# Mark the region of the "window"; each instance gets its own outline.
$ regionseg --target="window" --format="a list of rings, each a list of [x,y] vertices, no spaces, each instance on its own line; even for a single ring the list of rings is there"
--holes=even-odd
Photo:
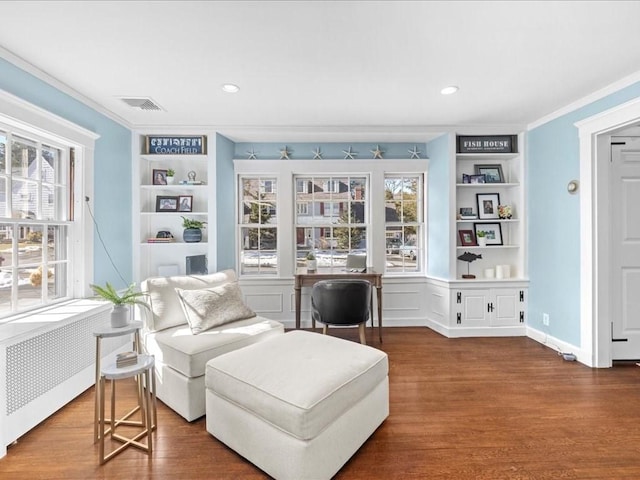
[[[240,237],[241,241],[240,252],[240,273],[246,275],[276,275],[278,269],[277,240],[277,206],[276,179],[270,178],[248,177],[240,177],[241,202],[239,208]]]
[[[368,211],[367,192],[368,178],[364,176],[324,176],[295,178],[296,190],[295,202],[297,215],[295,219],[296,251],[296,267],[305,266],[304,259],[309,250],[315,251],[319,271],[328,271],[345,268],[347,254],[354,253],[367,254],[367,227]],[[305,192],[300,192],[297,186],[302,184],[312,186]],[[305,214],[300,212],[306,208]]]
[[[384,182],[386,261],[386,273],[398,273],[417,272],[421,271],[421,260],[425,254],[422,246],[423,230],[423,207],[422,187],[423,183],[422,175],[396,175],[386,174]]]
[[[70,176],[71,148],[33,134],[25,134],[6,124],[0,130],[0,318],[52,303],[70,297],[70,223],[69,219],[70,189],[67,180]]]

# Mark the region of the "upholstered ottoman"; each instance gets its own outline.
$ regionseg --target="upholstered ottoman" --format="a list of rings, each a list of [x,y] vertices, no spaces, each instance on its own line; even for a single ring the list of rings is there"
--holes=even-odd
[[[206,427],[208,432],[276,479],[329,479],[340,469],[385,419],[389,414],[388,385],[388,361],[385,353],[374,348],[337,338],[305,331],[293,331],[220,356],[207,362],[205,375],[206,395]]]

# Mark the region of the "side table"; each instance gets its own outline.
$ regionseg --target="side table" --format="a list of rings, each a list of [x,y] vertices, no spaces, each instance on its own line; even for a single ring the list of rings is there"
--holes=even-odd
[[[99,452],[101,465],[128,447],[134,446],[144,451],[150,456],[153,450],[153,441],[152,432],[157,422],[157,413],[155,389],[154,356],[145,354],[138,354],[136,363],[132,365],[119,367],[114,362],[102,368],[99,382],[100,400],[100,441]],[[138,386],[137,407],[134,411],[141,411],[141,420],[134,424],[143,428],[134,436],[123,436],[116,432],[117,427],[122,424],[131,425],[132,423],[125,420],[130,417],[130,413],[120,419],[115,419],[116,387],[116,380],[127,379],[135,376]],[[105,432],[105,388],[106,380],[111,380],[111,391],[110,412],[111,424],[109,429]],[[105,442],[108,431],[110,435],[110,439],[124,443],[105,455]],[[146,445],[139,441],[146,436]]]
[[[110,338],[130,334],[134,334],[133,345],[134,352],[141,354],[141,347],[139,331],[142,327],[142,321],[134,321],[124,327],[112,327],[108,324],[99,326],[92,332],[96,339],[95,382],[94,437],[94,443],[100,439],[98,428],[100,421],[99,413],[100,397],[100,393],[99,384],[101,372],[101,342],[103,338]],[[129,417],[139,410],[137,406],[122,419],[126,422]],[[105,419],[105,423],[110,423],[110,419]],[[137,422],[131,422],[137,425]]]

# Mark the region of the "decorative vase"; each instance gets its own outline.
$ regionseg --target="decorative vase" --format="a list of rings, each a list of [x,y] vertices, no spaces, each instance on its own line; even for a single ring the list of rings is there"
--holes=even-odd
[[[477,237],[477,240],[478,246],[483,247],[485,247],[487,243],[486,237]]]
[[[167,175],[166,180],[167,185],[171,185],[174,184],[174,176],[168,176]]]
[[[183,230],[183,238],[184,242],[189,243],[196,243],[202,241],[202,233],[201,229],[192,228],[188,228]]]
[[[129,314],[130,310],[128,306],[124,305],[114,305],[111,314],[111,326],[115,328],[121,328],[127,326],[129,322]]]
[[[307,271],[308,273],[312,273],[316,272],[317,268],[317,260],[307,260]]]

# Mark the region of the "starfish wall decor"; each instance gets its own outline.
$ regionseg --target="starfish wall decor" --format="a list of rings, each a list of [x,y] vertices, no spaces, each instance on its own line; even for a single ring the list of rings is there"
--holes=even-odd
[[[348,149],[349,150],[342,150],[342,151],[345,155],[344,159],[355,159],[355,155],[356,157],[358,153],[352,151],[352,147],[350,145]]]
[[[314,154],[313,159],[322,159],[322,155],[320,147],[319,146],[314,150],[311,152]]]
[[[383,159],[382,154],[385,152],[380,149],[379,145],[376,145],[376,149],[374,150],[370,150],[370,151],[373,155],[373,159]]]
[[[414,145],[413,150],[408,150],[411,156],[410,159],[418,159],[422,158],[420,156],[421,151],[417,150],[417,146]]]
[[[257,159],[256,154],[256,153],[253,148],[245,153],[247,153],[249,155],[248,158],[250,160],[255,159],[253,160]]]
[[[287,148],[286,144],[284,148],[280,150],[280,159],[285,159],[289,160],[290,159],[289,155],[293,152],[288,151],[288,146]]]

